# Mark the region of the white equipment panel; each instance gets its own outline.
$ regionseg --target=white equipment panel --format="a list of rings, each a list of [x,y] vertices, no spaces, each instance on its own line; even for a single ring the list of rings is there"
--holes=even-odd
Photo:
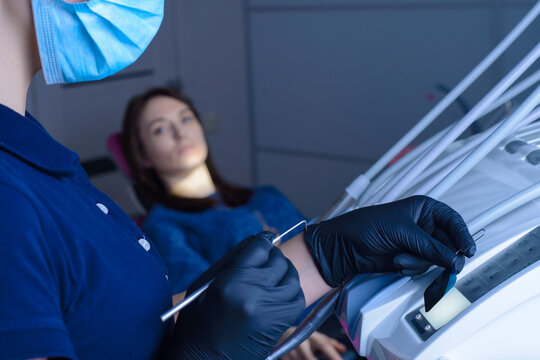
[[[534,200],[500,218],[483,229],[483,236],[477,240],[477,253],[466,265],[457,278],[456,286],[427,314],[423,309],[423,292],[442,269],[436,268],[416,278],[399,278],[395,275],[375,277],[366,282],[350,284],[342,297],[338,313],[341,321],[359,354],[371,360],[397,360],[416,359],[420,360],[509,359],[540,359],[540,342],[538,338],[538,327],[540,323],[540,240],[540,202]],[[522,189],[540,181],[540,151],[536,144],[540,136],[539,126],[534,124],[505,140],[446,193],[441,199],[460,212],[468,222],[489,208]],[[463,141],[454,145],[451,151],[467,142]]]

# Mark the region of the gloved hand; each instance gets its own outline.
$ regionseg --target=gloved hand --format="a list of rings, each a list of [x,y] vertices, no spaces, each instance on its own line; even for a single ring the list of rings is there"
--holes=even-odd
[[[427,264],[435,264],[459,273],[464,265],[464,258],[461,254],[470,257],[475,253],[476,247],[464,221],[458,213],[445,204],[425,196],[416,196],[391,203],[358,209],[321,223],[308,226],[304,235],[305,241],[325,281],[332,287],[338,286],[360,273],[368,273],[389,272],[406,269],[412,270],[413,273],[426,268]]]
[[[396,256],[393,260],[393,264],[396,269],[400,269],[401,276],[416,276],[422,274],[428,270],[434,264],[429,261],[412,255],[406,254],[401,254]]]
[[[282,335],[297,319],[305,308],[305,300],[299,284],[299,277],[291,262],[285,258],[279,249],[272,246],[271,241],[274,235],[267,231],[244,240],[220,261],[201,276],[188,290],[188,294],[216,276],[208,290],[180,313],[166,359],[265,359],[275,346]]]

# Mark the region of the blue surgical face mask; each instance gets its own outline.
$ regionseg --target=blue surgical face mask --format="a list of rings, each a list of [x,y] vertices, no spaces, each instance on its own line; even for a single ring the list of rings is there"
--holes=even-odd
[[[98,80],[111,75],[132,64],[144,51],[157,32],[163,19],[164,0],[92,0],[82,3],[68,3],[62,0],[32,0],[35,27],[40,56],[46,82],[52,84]]]

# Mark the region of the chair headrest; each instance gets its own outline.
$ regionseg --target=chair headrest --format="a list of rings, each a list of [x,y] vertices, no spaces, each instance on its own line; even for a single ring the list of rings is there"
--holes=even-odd
[[[133,179],[133,174],[128,164],[123,151],[121,143],[121,135],[118,131],[108,136],[106,140],[106,145],[109,152],[112,156],[115,162],[118,167],[127,178]]]

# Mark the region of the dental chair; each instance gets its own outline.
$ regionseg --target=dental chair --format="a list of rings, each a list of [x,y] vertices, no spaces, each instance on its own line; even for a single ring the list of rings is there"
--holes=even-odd
[[[121,143],[121,135],[119,132],[115,132],[107,137],[106,142],[106,146],[117,167],[122,173],[132,184],[126,189],[129,197],[141,215],[136,217],[133,219],[138,226],[141,226],[148,212],[152,205],[150,201],[144,199],[140,192],[132,182],[134,178],[131,169],[128,164],[123,151]]]

